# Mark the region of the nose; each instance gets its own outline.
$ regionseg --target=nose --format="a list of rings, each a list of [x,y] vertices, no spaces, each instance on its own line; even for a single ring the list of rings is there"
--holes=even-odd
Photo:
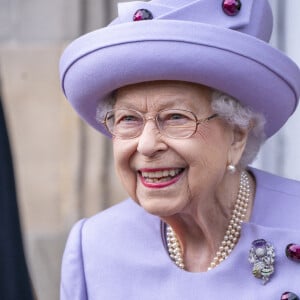
[[[138,139],[137,151],[142,154],[149,157],[153,156],[157,153],[166,150],[168,147],[164,140],[164,138],[159,131],[156,124],[154,119],[150,118],[149,118],[145,124],[145,125],[141,134],[138,138],[139,140]]]

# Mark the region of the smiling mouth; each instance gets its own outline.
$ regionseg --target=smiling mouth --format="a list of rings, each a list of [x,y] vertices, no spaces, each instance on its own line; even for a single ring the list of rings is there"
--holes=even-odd
[[[152,184],[158,183],[162,183],[171,181],[175,178],[179,176],[178,175],[182,173],[184,169],[182,168],[175,168],[177,169],[172,169],[156,171],[139,171],[140,174],[144,182]]]

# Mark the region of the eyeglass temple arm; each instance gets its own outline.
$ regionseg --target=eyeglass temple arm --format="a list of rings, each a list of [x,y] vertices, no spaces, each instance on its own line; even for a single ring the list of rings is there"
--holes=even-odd
[[[197,120],[197,125],[201,124],[203,122],[208,121],[218,116],[218,114],[216,113],[212,115],[207,118],[201,120]]]
[[[218,114],[216,113],[206,119],[208,121],[218,116]]]

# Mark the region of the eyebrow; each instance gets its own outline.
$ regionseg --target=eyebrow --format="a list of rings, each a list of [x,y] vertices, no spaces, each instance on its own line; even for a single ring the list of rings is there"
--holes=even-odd
[[[193,107],[189,107],[186,105],[182,105],[190,98],[184,97],[182,97],[176,96],[171,98],[167,96],[164,100],[164,102],[160,103],[159,108],[159,110],[168,109],[168,108],[172,109],[176,108],[183,109],[188,109],[193,110],[195,109],[194,105]],[[137,102],[131,103],[129,96],[128,99],[130,101],[127,101],[126,97],[123,101],[122,99],[122,104],[120,105],[117,100],[114,105],[114,107],[123,108],[136,109],[137,111],[140,107],[140,106]],[[155,102],[156,104],[156,100],[152,100]],[[163,99],[163,97],[160,98]]]

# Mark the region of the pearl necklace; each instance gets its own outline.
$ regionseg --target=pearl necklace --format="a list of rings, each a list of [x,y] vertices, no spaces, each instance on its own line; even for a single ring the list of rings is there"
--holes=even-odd
[[[241,224],[245,219],[250,198],[250,182],[249,177],[246,171],[241,172],[239,190],[236,202],[232,212],[232,215],[224,237],[218,250],[209,267],[208,266],[208,271],[214,268],[227,258],[237,243],[239,239],[241,230]],[[183,257],[183,251],[178,239],[176,235],[171,226],[166,225],[166,233],[167,247],[170,257],[177,266],[182,269],[186,269],[185,268]]]

